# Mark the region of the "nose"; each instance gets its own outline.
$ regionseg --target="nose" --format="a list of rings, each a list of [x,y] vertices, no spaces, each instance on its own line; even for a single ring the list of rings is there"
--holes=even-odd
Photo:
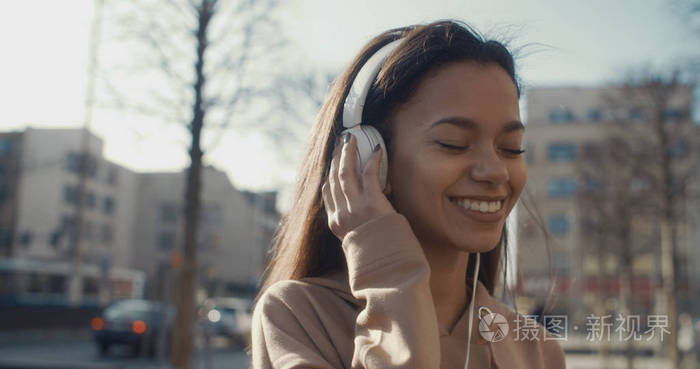
[[[492,185],[498,185],[507,182],[509,179],[508,169],[503,160],[495,151],[494,147],[483,147],[476,151],[470,171],[470,175],[472,179],[478,182],[486,182]]]

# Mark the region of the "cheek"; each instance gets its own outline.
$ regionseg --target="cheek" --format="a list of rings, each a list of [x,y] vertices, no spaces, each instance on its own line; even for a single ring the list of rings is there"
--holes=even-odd
[[[394,200],[398,202],[396,206],[407,210],[412,207],[414,212],[420,209],[434,214],[435,206],[439,206],[441,199],[445,191],[454,180],[449,174],[455,173],[455,169],[451,167],[444,161],[435,160],[427,153],[415,152],[393,156],[390,164],[389,175]]]
[[[509,182],[514,198],[514,202],[517,201],[524,188],[527,181],[527,172],[524,163],[520,162],[520,163],[513,165],[509,168]]]
[[[458,179],[460,171],[455,165],[448,160],[436,157],[428,153],[419,157],[415,157],[410,163],[415,180],[417,189],[424,195],[425,200],[433,202],[440,199],[445,193],[448,188]]]

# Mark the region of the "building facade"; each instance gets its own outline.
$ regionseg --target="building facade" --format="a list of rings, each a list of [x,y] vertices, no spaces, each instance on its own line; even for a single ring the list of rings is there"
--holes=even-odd
[[[202,191],[198,251],[199,276],[200,284],[207,295],[221,295],[251,291],[257,283],[263,267],[265,251],[271,239],[263,216],[278,220],[279,216],[274,208],[265,208],[249,200],[249,196],[235,189],[225,173],[210,166],[203,169],[202,176]],[[183,200],[185,179],[184,172],[176,173],[144,173],[140,175],[137,194],[138,203],[134,233],[134,245],[133,266],[153,277],[160,275],[173,277],[172,270],[183,250],[184,214]],[[153,296],[160,296],[163,285],[153,284]]]
[[[616,244],[598,244],[584,220],[583,210],[590,205],[582,202],[583,194],[600,190],[601,183],[583,174],[582,163],[593,155],[608,135],[608,127],[614,122],[624,121],[632,126],[644,123],[650,112],[640,99],[625,99],[620,88],[577,88],[534,88],[527,91],[527,120],[524,142],[528,172],[528,181],[519,211],[518,242],[519,291],[526,296],[531,296],[530,305],[543,305],[542,297],[551,289],[553,293],[550,301],[552,312],[569,315],[569,321],[585,327],[585,316],[600,312],[602,302],[604,311],[620,311],[619,298],[623,293],[631,294],[632,308],[647,314],[657,311],[660,300],[659,232],[658,225],[640,218],[633,221],[631,243],[637,245],[649,243],[647,250],[630,256],[632,279],[631,288],[626,289],[620,273],[622,262]],[[688,119],[692,98],[691,88],[682,87],[670,98],[663,114],[670,120]],[[682,263],[693,264],[696,270],[700,264],[697,235],[688,234],[679,239]],[[700,208],[696,200],[687,207],[697,214]],[[699,140],[690,136],[689,145],[697,148]],[[685,161],[696,161],[696,157],[686,157]],[[641,158],[629,158],[630,163]]]
[[[99,137],[79,129],[29,129],[0,134],[0,260],[0,294],[29,294],[51,296],[57,299],[65,298],[68,282],[79,259],[82,278],[82,294],[86,300],[104,302],[116,298],[139,296],[154,297],[162,296],[163,278],[172,278],[172,272],[182,249],[184,172],[152,173],[138,173],[109,161],[102,156],[103,142]],[[235,289],[254,288],[263,266],[264,253],[270,241],[265,224],[256,213],[264,213],[269,219],[280,219],[275,209],[260,210],[241,192],[234,187],[223,172],[207,166],[203,171],[202,204],[199,247],[200,280],[208,293],[223,294]],[[80,190],[80,168],[84,168],[84,191]],[[82,217],[82,227],[78,227],[78,216]],[[82,229],[81,237],[77,237],[77,228]]]

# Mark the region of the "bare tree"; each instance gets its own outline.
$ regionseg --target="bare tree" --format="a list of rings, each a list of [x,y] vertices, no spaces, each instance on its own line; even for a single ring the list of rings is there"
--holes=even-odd
[[[287,42],[278,28],[273,12],[279,5],[277,0],[172,0],[150,0],[137,3],[119,3],[114,18],[120,26],[114,37],[130,46],[131,53],[122,65],[122,76],[133,77],[144,75],[141,80],[148,79],[147,86],[137,82],[136,87],[125,93],[124,81],[115,82],[116,70],[109,70],[104,79],[110,100],[107,106],[159,118],[167,124],[177,124],[187,128],[189,167],[186,172],[184,203],[184,238],[183,253],[177,276],[175,300],[177,309],[172,337],[171,359],[175,368],[191,368],[198,268],[197,247],[201,202],[201,173],[205,149],[210,149],[217,144],[224,130],[234,127],[243,130],[251,128],[253,122],[266,112],[261,101],[273,95],[274,72]]]
[[[691,86],[682,82],[678,70],[665,74],[643,70],[630,73],[625,83],[606,97],[611,121],[604,125],[606,132],[604,139],[588,147],[579,166],[579,172],[584,188],[579,197],[581,216],[586,235],[605,246],[597,252],[614,254],[619,262],[623,284],[620,299],[623,314],[630,314],[636,308],[631,299],[634,277],[633,266],[637,255],[653,255],[662,276],[670,334],[667,340],[667,353],[675,368],[678,364],[676,341],[676,318],[678,311],[688,309],[690,298],[687,272],[680,261],[687,257],[687,251],[681,247],[678,228],[685,222],[683,205],[690,196],[691,181],[698,169],[693,153],[698,145],[698,128],[690,121]],[[633,368],[633,341],[627,341],[628,368]]]
[[[648,214],[654,197],[649,196],[648,175],[644,159],[634,154],[650,155],[640,148],[647,146],[643,141],[629,140],[629,135],[622,139],[614,134],[617,124],[611,122],[608,128],[609,137],[600,142],[589,144],[584,151],[584,157],[578,163],[578,170],[582,187],[578,197],[581,224],[587,247],[581,251],[597,258],[599,270],[598,284],[600,292],[595,303],[596,313],[602,316],[609,312],[605,302],[610,287],[609,282],[611,277],[603,267],[606,260],[611,257],[618,261],[619,275],[621,280],[618,311],[623,316],[641,313],[632,299],[634,274],[633,266],[638,255],[647,255],[650,251],[650,244],[636,242],[638,237],[633,237],[639,226],[639,214]],[[626,340],[626,355],[629,369],[634,368],[634,340]],[[629,160],[636,157],[641,160]],[[603,350],[604,357],[608,351]]]
[[[102,99],[101,106],[161,120],[160,130],[174,124],[186,128],[189,159],[184,195],[185,211],[183,256],[173,259],[178,260],[175,296],[177,309],[171,343],[171,360],[175,368],[191,368],[195,312],[195,293],[198,271],[197,247],[200,213],[201,171],[206,152],[212,152],[221,142],[226,130],[256,131],[269,138],[283,161],[292,160],[319,107],[330,81],[329,73],[299,67],[289,60],[300,60],[291,49],[274,13],[283,5],[277,0],[146,0],[136,3],[113,3],[109,13],[118,25],[107,38],[130,49],[130,55],[112,55],[114,67],[104,67],[102,84],[107,96]]]

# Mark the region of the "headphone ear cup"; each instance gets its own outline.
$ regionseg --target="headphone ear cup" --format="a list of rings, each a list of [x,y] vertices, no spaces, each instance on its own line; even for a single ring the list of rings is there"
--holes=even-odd
[[[374,147],[379,143],[382,153],[379,165],[379,178],[382,191],[386,189],[388,166],[387,150],[381,135],[374,127],[367,125],[358,125],[345,130],[341,133],[349,132],[355,136],[358,150],[357,151],[358,175],[362,176],[362,171],[372,155]]]

